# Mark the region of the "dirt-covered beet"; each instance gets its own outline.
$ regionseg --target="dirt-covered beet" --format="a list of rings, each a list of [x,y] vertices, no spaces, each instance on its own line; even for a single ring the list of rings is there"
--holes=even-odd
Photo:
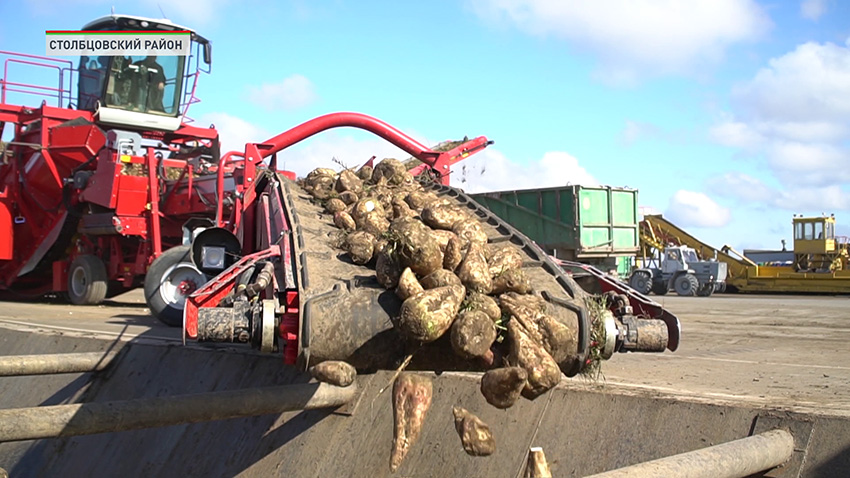
[[[471,310],[459,315],[452,325],[450,338],[453,351],[464,359],[471,359],[485,356],[490,353],[490,348],[496,339],[497,335],[495,324],[483,311]]]
[[[485,294],[489,294],[492,289],[492,281],[484,254],[482,246],[477,243],[470,243],[466,256],[457,268],[457,275],[465,287],[473,291]]]
[[[435,229],[451,230],[454,225],[459,222],[468,219],[469,217],[465,210],[457,206],[438,202],[434,202],[423,208],[421,215],[422,221],[427,225]]]
[[[451,230],[459,237],[461,243],[462,249],[466,249],[472,244],[479,245],[485,258],[489,255],[489,249],[486,247],[488,238],[485,231],[476,219],[469,218],[455,223]]]
[[[386,217],[383,216],[377,211],[361,216],[360,222],[355,217],[355,221],[357,224],[357,228],[371,233],[376,236],[379,236],[386,232],[389,228],[390,224]]]
[[[326,211],[332,214],[339,212],[344,211],[347,205],[341,200],[337,198],[331,198],[326,201],[325,206]]]
[[[462,285],[461,280],[452,272],[444,269],[440,269],[422,278],[420,282],[424,289],[431,289],[451,285]]]
[[[532,290],[529,279],[522,269],[507,269],[494,276],[492,280],[492,288],[491,293],[497,295],[509,292],[513,292],[521,294],[529,294]]]
[[[386,289],[391,289],[396,288],[401,275],[402,269],[398,262],[390,252],[385,248],[377,253],[376,266],[376,277],[379,283]]]
[[[397,196],[395,196],[391,203],[392,208],[393,218],[396,219],[406,217],[411,217],[416,216],[417,213],[409,207],[409,205],[402,199]]]
[[[512,322],[516,321],[520,323],[532,341],[541,345],[558,365],[560,369],[566,372],[570,370],[577,356],[577,331],[575,327],[571,327],[556,320],[553,316],[546,313],[546,303],[542,298],[532,295],[525,295],[514,293],[500,295],[499,299],[501,310],[512,317]]]
[[[463,259],[464,255],[461,240],[455,235],[449,238],[444,253],[443,268],[450,271],[456,271]]]
[[[317,168],[308,173],[306,179],[306,183],[311,185],[315,184],[316,180],[320,177],[324,176],[332,178],[336,177],[337,174],[335,170],[330,168]]]
[[[374,168],[372,175],[372,182],[376,184],[380,184],[382,178],[386,180],[386,183],[396,185],[402,184],[407,181],[405,175],[409,175],[409,174],[404,166],[399,160],[392,158],[386,158],[379,162]]]
[[[355,203],[359,200],[359,196],[355,193],[350,191],[346,191],[339,194],[339,199],[343,201],[343,203],[347,206]]]
[[[501,318],[501,311],[499,306],[495,299],[487,295],[471,291],[470,291],[467,296],[462,307],[467,310],[476,310],[484,312],[494,323],[499,321]]]
[[[505,271],[512,269],[521,269],[524,257],[522,253],[513,245],[502,245],[494,246],[490,246],[491,253],[488,261],[488,265],[491,276],[495,278]]]
[[[453,412],[456,430],[460,438],[464,451],[471,456],[488,456],[495,452],[495,441],[488,425],[466,409],[455,406]]]
[[[432,342],[444,334],[451,326],[457,314],[466,291],[463,286],[446,286],[421,292],[409,297],[402,303],[401,310],[397,324],[400,333],[405,337],[413,341],[425,343]]]
[[[437,196],[430,192],[418,191],[412,191],[407,194],[405,198],[406,203],[414,210],[420,211],[428,204],[437,200]]]
[[[480,387],[482,394],[487,402],[496,408],[505,409],[509,408],[514,405],[521,395],[522,390],[526,387],[528,375],[525,369],[521,367],[514,366],[488,370],[483,374]]]
[[[356,173],[350,170],[345,170],[340,173],[335,186],[335,190],[340,193],[348,191],[355,193],[359,193],[362,189],[362,180],[358,177]]]
[[[372,177],[373,171],[373,167],[368,165],[364,165],[356,173],[359,178],[364,181],[370,181]]]
[[[545,349],[538,343],[531,339],[528,333],[520,322],[512,319],[508,323],[508,336],[510,345],[509,362],[525,369],[528,375],[528,380],[522,392],[522,396],[531,400],[536,398],[557,385],[560,381],[561,373],[558,365]]]
[[[343,361],[325,361],[313,366],[309,370],[310,374],[318,381],[342,387],[346,387],[352,384],[357,374],[355,368],[351,365]]]
[[[347,231],[352,231],[356,229],[356,224],[354,220],[348,212],[341,211],[334,214],[334,223],[337,228]]]
[[[404,300],[420,292],[424,291],[423,287],[417,279],[415,275],[409,267],[404,269],[400,276],[396,290],[396,294],[400,299]]]
[[[343,244],[343,249],[347,251],[352,261],[356,264],[366,264],[370,262],[374,255],[376,240],[375,236],[365,231],[354,231],[347,235]]]
[[[433,388],[431,380],[427,376],[403,372],[394,381],[392,398],[394,425],[393,441],[390,462],[391,471],[396,471],[419,436],[423,427],[427,412],[431,405],[433,394]]]
[[[445,253],[446,248],[451,238],[456,236],[453,232],[446,230],[436,229],[432,231],[432,237],[437,243],[443,253]]]
[[[433,241],[430,228],[413,218],[399,218],[392,222],[389,230],[391,239],[395,241],[395,250],[400,264],[404,267],[410,267],[420,278],[442,268],[443,263],[443,255],[437,243]]]
[[[384,208],[380,201],[375,198],[367,197],[359,200],[353,207],[352,216],[359,225],[360,221],[368,215],[376,214],[383,217],[385,214]]]

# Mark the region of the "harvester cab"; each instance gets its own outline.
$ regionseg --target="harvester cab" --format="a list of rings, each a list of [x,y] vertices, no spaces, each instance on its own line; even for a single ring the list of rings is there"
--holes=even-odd
[[[174,131],[180,127],[185,111],[181,111],[181,105],[187,106],[194,92],[194,81],[201,71],[209,72],[211,64],[211,45],[208,40],[187,28],[163,19],[156,20],[143,17],[113,14],[90,22],[83,27],[82,31],[153,31],[171,32],[181,30],[191,32],[191,50],[194,54],[187,56],[104,56],[93,57],[82,56],[79,63],[77,109],[94,112],[95,122],[139,129]]]
[[[848,265],[847,239],[835,236],[836,221],[834,216],[803,217],[795,215],[792,220],[794,236],[794,269],[799,272],[827,272],[846,269]]]

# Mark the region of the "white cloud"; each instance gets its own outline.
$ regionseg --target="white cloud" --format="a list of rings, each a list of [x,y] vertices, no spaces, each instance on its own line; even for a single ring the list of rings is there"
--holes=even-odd
[[[771,173],[784,186],[778,191],[791,193],[806,188],[840,186],[850,180],[850,39],[846,45],[803,43],[789,53],[773,59],[750,80],[736,86],[732,93],[733,113],[725,115],[710,131],[710,138],[721,144],[742,149],[750,154],[764,159]]]
[[[827,8],[826,0],[802,0],[800,7],[801,17],[815,21],[816,21],[826,12]]]
[[[591,2],[576,0],[469,0],[473,10],[485,20],[514,24],[521,30],[534,35],[556,37],[567,41],[579,49],[590,51],[598,56],[600,69],[598,76],[614,84],[633,83],[638,77],[672,73],[693,73],[705,68],[706,63],[718,61],[730,45],[759,38],[770,26],[770,21],[760,6],[752,0],[673,0],[661,2],[652,0],[596,0]]]
[[[318,99],[314,86],[310,80],[303,75],[295,74],[284,79],[277,83],[265,83],[258,87],[252,85],[248,89],[248,100],[270,111],[275,110],[294,110],[309,105]]]
[[[510,160],[500,151],[494,148],[489,148],[454,166],[451,178],[452,186],[459,187],[470,193],[564,186],[570,184],[595,186],[600,184],[585,168],[581,166],[576,158],[566,152],[554,151],[546,153],[538,160],[523,164]]]
[[[731,216],[729,209],[722,207],[704,193],[685,190],[678,190],[671,198],[667,209],[664,215],[674,223],[684,227],[692,226],[697,227],[722,227],[729,223]]]
[[[651,123],[626,120],[626,124],[620,135],[620,142],[627,146],[634,144],[638,140],[656,137],[660,134],[659,128]]]
[[[764,140],[761,134],[757,132],[754,128],[747,123],[739,121],[727,121],[716,125],[711,128],[709,133],[711,138],[716,142],[722,145],[750,150],[755,148],[761,144]]]
[[[742,173],[730,172],[718,177],[711,178],[707,182],[709,189],[713,192],[718,195],[729,197],[752,202],[768,202],[775,198],[777,191],[767,185],[759,179]]]
[[[752,80],[733,89],[733,99],[739,111],[754,120],[810,122],[808,121],[846,121],[850,112],[850,48],[850,39],[843,47],[832,43],[819,44],[811,42],[800,45],[792,52],[769,61],[769,66],[761,69]]]
[[[710,190],[717,195],[732,198],[740,201],[745,205],[763,205],[796,213],[807,213],[816,214],[850,210],[850,193],[840,185],[833,185],[822,187],[795,186],[784,190],[769,186],[759,179],[742,173],[732,172],[710,179],[706,182]]]
[[[206,127],[213,124],[219,132],[219,136],[222,146],[222,153],[233,150],[244,151],[244,145],[250,142],[255,143],[263,141],[271,137],[270,133],[264,129],[256,125],[235,116],[224,113],[208,113],[200,117],[193,125],[200,127]]]

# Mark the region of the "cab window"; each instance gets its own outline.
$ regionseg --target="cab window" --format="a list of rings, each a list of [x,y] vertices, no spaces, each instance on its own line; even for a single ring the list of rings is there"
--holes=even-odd
[[[184,57],[176,56],[135,56],[123,57],[114,57],[109,73],[104,101],[107,106],[134,111],[172,116],[176,116],[179,112],[180,95],[183,81],[183,71]]]

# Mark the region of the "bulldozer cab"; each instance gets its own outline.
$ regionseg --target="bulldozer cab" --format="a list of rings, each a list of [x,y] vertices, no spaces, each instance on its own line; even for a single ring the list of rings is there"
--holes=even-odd
[[[81,57],[78,70],[78,109],[94,112],[98,121],[103,123],[149,129],[176,130],[182,122],[183,107],[193,102],[194,84],[201,69],[200,58],[208,68],[211,63],[211,49],[208,41],[187,28],[174,24],[167,20],[158,20],[126,15],[111,15],[93,21],[83,27],[83,31],[120,31],[137,30],[163,31],[190,30],[194,54],[189,56],[115,56]]]
[[[835,218],[831,216],[824,216],[820,217],[796,217],[792,218],[794,234],[794,250],[795,254],[825,254],[835,252],[837,247],[835,237]]]

